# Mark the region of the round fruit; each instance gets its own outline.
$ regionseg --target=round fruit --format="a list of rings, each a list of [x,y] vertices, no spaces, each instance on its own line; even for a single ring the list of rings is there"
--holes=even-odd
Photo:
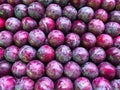
[[[4,29],[5,27],[5,19],[1,18],[0,19],[0,30]]]
[[[36,0],[39,2],[45,6],[45,7],[52,3],[54,1],[52,0]]]

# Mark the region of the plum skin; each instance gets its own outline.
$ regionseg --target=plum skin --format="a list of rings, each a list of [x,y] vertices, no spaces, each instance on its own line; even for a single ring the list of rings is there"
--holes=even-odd
[[[120,65],[117,65],[116,68],[116,77],[119,78],[120,78]]]
[[[5,27],[5,19],[1,18],[0,19],[0,30],[4,29]]]
[[[5,49],[1,47],[0,48],[0,62],[4,57],[4,53]]]
[[[113,90],[119,90],[120,86],[120,79],[113,79],[111,82],[111,84],[113,88]]]

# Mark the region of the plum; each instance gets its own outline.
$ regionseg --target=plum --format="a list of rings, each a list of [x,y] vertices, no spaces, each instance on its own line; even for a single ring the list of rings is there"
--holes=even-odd
[[[100,75],[100,76],[105,78],[109,80],[113,79],[115,77],[116,73],[116,69],[111,63],[107,62],[103,62],[99,64],[98,67]]]
[[[120,79],[115,79],[111,81],[111,84],[113,88],[113,90],[119,90],[120,88]]]
[[[31,31],[30,31],[29,35],[28,40],[30,44],[31,45],[35,47],[39,47],[43,45],[44,45],[46,37],[44,33],[44,32],[39,29],[35,29]]]
[[[61,63],[55,60],[54,60],[50,62],[49,62],[46,67],[46,73],[51,79],[55,80],[61,77],[63,73],[63,67]]]
[[[71,79],[75,79],[79,77],[81,74],[81,68],[77,63],[73,61],[69,61],[69,62],[65,64],[64,69],[64,74]]]
[[[20,30],[16,32],[13,37],[13,40],[15,44],[16,45],[20,47],[26,44],[27,44],[29,35],[27,31],[23,30]]]
[[[16,61],[12,66],[11,70],[14,76],[18,77],[22,77],[22,76],[26,75],[26,64],[21,61]]]
[[[1,0],[0,3],[1,4],[6,2],[6,0]]]
[[[93,90],[113,90],[113,89],[109,81],[103,77],[99,77],[95,78],[92,82]]]
[[[83,46],[84,47],[88,49],[94,47],[96,43],[96,39],[95,35],[89,32],[85,33],[84,33],[81,38],[81,43]]]
[[[26,67],[26,74],[32,79],[37,79],[43,76],[43,75],[45,71],[45,67],[43,63],[41,61],[37,60],[33,60],[29,62]]]
[[[113,37],[115,37],[119,35],[120,33],[120,27],[119,23],[115,22],[107,22],[105,25],[105,33],[106,33],[112,36]]]
[[[96,10],[97,9],[101,6],[101,1],[103,0],[88,0],[87,3],[87,5],[91,7]]]
[[[81,69],[82,73],[82,75],[90,79],[94,79],[95,78],[99,75],[99,71],[96,65],[92,62],[86,62],[86,63],[82,65]]]
[[[54,83],[50,78],[46,77],[41,77],[43,78],[38,79],[35,85],[35,89],[33,90],[54,90]]]
[[[120,23],[119,16],[120,18],[120,11],[116,10],[112,11],[110,13],[110,21]]]
[[[72,24],[70,20],[71,19],[69,19],[66,17],[59,17],[56,21],[56,27],[57,29],[62,31],[62,32],[66,34],[67,33],[70,31]]]
[[[54,59],[55,55],[55,51],[54,50],[51,46],[47,45],[44,45],[40,47],[37,52],[37,57],[43,62],[49,62]]]
[[[21,3],[21,0],[7,0],[8,3],[14,6]]]
[[[28,12],[29,16],[30,16],[35,19],[37,20],[38,19],[42,18],[44,14],[45,10],[42,4],[38,2],[35,2],[31,3],[28,7]]]
[[[94,63],[98,64],[102,62],[106,59],[106,53],[104,49],[100,47],[94,47],[90,49],[89,52],[90,58]]]
[[[0,61],[0,78],[1,76],[10,75],[11,74],[11,70],[12,64],[5,60],[1,60],[3,61]]]
[[[0,47],[7,47],[11,45],[13,41],[13,33],[9,31],[5,30],[4,30],[0,32]]]
[[[71,60],[72,56],[72,54],[71,50],[68,46],[64,45],[60,45],[56,50],[55,52],[56,54],[56,59],[62,63],[65,63]]]
[[[71,80],[70,79],[66,77],[61,77],[63,78],[58,79],[55,84],[55,90],[73,90],[73,84]]]
[[[79,46],[80,44],[80,38],[78,34],[74,33],[70,33],[66,35],[65,40],[65,44],[71,48],[75,48]]]
[[[1,18],[0,19],[0,30],[4,29],[5,27],[5,19]]]
[[[18,58],[19,48],[17,46],[13,45],[12,45],[8,47],[7,47],[4,52],[4,56],[6,60],[10,62],[14,62],[18,60]]]
[[[95,19],[99,19],[104,22],[106,22],[107,21],[109,16],[108,15],[107,11],[103,9],[99,9],[95,11]]]
[[[17,79],[16,83],[15,88],[14,90],[33,90],[34,88],[35,83],[34,82],[33,80],[26,76],[23,77],[18,79]]]
[[[113,40],[111,36],[107,34],[99,34],[101,35],[97,36],[97,43],[96,41],[97,46],[101,47],[105,49],[110,48],[113,44]]]
[[[4,18],[5,19],[6,19],[13,16],[14,12],[14,9],[12,5],[11,4],[3,3],[5,4],[0,4],[0,17]]]
[[[106,51],[107,57],[108,60],[113,64],[120,64],[120,49],[116,47],[112,47],[110,48]]]
[[[33,19],[30,17],[26,17],[22,19],[22,28],[27,31],[30,31],[36,28],[37,26],[37,22]]]
[[[15,32],[21,29],[21,21],[18,19],[14,17],[11,17],[7,19],[5,23],[5,25],[6,29],[12,32]]]
[[[51,18],[55,20],[61,16],[62,14],[62,7],[61,9],[60,5],[56,4],[51,3],[53,4],[49,4],[46,9],[46,16]]]
[[[99,35],[104,32],[105,26],[103,22],[101,20],[97,19],[93,19],[89,22],[88,27],[88,31],[94,34],[95,35]]]
[[[27,5],[28,5],[34,2],[35,1],[37,0],[22,0],[23,3]]]
[[[23,62],[28,63],[29,62],[36,57],[36,50],[32,47],[28,45],[25,45],[21,47],[18,54],[19,57]]]
[[[113,10],[114,9],[116,4],[116,0],[102,0],[101,7],[106,10],[109,11]]]
[[[79,47],[75,48],[72,52],[72,56],[73,60],[80,64],[82,64],[86,63],[89,59],[89,54],[87,50],[85,48],[81,47]]]
[[[77,16],[77,12],[76,8],[71,5],[68,5],[64,7],[63,12],[63,16],[64,16],[70,19],[71,20],[75,20]]]
[[[93,90],[92,87],[91,83],[90,83],[89,79],[88,79],[85,77],[81,77],[77,78],[74,82],[75,89],[73,90]],[[83,85],[83,83],[84,83],[84,84]]]
[[[72,32],[76,33],[80,35],[81,35],[86,32],[87,28],[86,24],[82,21],[80,20],[75,20],[72,25],[71,30],[72,28]]]
[[[26,5],[22,4],[19,4],[15,6],[14,11],[16,17],[20,19],[21,19],[27,16],[28,15],[27,10],[28,10]]]
[[[52,3],[54,1],[52,0],[36,0],[39,2],[45,6],[45,7]]]
[[[85,22],[86,23],[90,21],[93,17],[94,15],[94,11],[91,7],[87,6],[85,6],[83,7],[78,10],[78,19],[79,19]]]
[[[42,18],[39,22],[39,27],[43,32],[47,34],[51,31],[55,29],[55,22],[52,18],[46,17],[44,18]]]
[[[116,0],[116,10],[120,10],[120,0]]]
[[[48,34],[48,43],[53,47],[57,47],[63,44],[64,44],[64,38],[65,40],[64,35],[60,30],[54,30],[52,31]]]
[[[0,90],[14,90],[15,89],[16,81],[14,77],[10,76],[6,75],[8,76],[4,76],[0,78]]]
[[[117,65],[116,68],[116,77],[119,78],[120,78],[120,65]]]
[[[5,49],[1,47],[0,48],[0,62],[4,57],[4,53]]]
[[[62,7],[66,6],[69,2],[69,0],[54,0],[54,3],[56,3],[60,5]]]

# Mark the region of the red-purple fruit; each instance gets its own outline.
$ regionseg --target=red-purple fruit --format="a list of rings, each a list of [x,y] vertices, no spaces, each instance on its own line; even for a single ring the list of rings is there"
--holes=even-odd
[[[28,5],[34,2],[35,1],[37,0],[22,0],[23,3],[27,5]]]
[[[4,29],[5,27],[5,19],[1,18],[0,19],[0,30]]]
[[[33,80],[26,76],[18,79],[17,79],[15,87],[15,90],[33,90],[34,88],[34,84],[35,84]]]
[[[89,79],[93,79],[97,77],[99,74],[98,68],[97,67],[94,63],[90,62],[86,62],[82,67],[81,69],[82,73],[82,75],[89,78]]]
[[[50,62],[49,62],[46,67],[46,73],[51,79],[55,80],[61,77],[63,73],[63,68],[62,64],[55,60],[54,60]]]
[[[16,61],[18,62],[15,62],[12,66],[11,70],[13,75],[18,77],[22,77],[22,76],[26,75],[26,64],[21,61]]]
[[[115,22],[107,22],[105,25],[105,33],[106,33],[113,37],[118,36],[120,33],[120,27],[119,23]]]
[[[43,78],[38,79],[38,81],[36,82],[34,90],[54,90],[54,83],[50,78],[46,77],[41,77]]]
[[[52,3],[54,1],[52,0],[36,0],[39,2],[45,6],[45,7]]]
[[[48,43],[53,47],[57,47],[63,44],[64,44],[64,34],[59,30],[55,30],[51,31],[48,35]]]
[[[100,76],[110,80],[114,78],[116,74],[116,69],[111,63],[107,62],[104,62],[100,63],[98,67]]]
[[[98,64],[102,62],[106,59],[106,53],[104,49],[100,47],[94,47],[90,49],[89,52],[90,58],[94,63]]]
[[[13,33],[12,33],[9,31],[4,30],[0,32],[0,47],[7,47],[11,45],[13,40]]]
[[[77,16],[77,12],[76,8],[71,5],[68,5],[64,7],[63,12],[63,16],[64,16],[70,19],[71,20],[75,20]]]
[[[96,35],[98,35],[104,32],[105,27],[104,23],[100,20],[98,19],[92,19],[88,24],[88,31]]]
[[[87,3],[87,5],[91,7],[96,10],[97,9],[99,8],[101,4],[101,0],[88,0]]]
[[[95,18],[95,19],[99,19],[104,22],[106,22],[108,19],[108,12],[107,14],[106,10],[102,9],[99,9],[95,11],[95,16],[94,14]]]
[[[110,48],[106,51],[107,57],[107,58],[111,63],[116,64],[120,64],[120,49],[116,47],[112,47]]]
[[[4,57],[4,50],[5,52],[4,48],[0,47],[0,59],[1,61]]]
[[[62,63],[65,63],[71,60],[72,56],[72,54],[71,50],[68,46],[64,45],[60,45],[56,50],[55,54],[56,52],[56,59]]]
[[[120,10],[120,0],[116,0],[116,10]]]
[[[6,60],[2,60],[1,62],[0,60],[0,78],[1,76],[10,75],[11,71],[11,67],[12,67],[11,63],[7,62]]]
[[[43,75],[45,71],[45,67],[43,63],[41,61],[37,60],[33,60],[29,62],[26,67],[26,74],[32,79],[37,79],[43,76]]]
[[[78,12],[78,19],[79,19],[87,23],[88,22],[92,19],[94,15],[94,10],[90,7],[86,6],[81,8],[80,8]]]
[[[110,21],[115,22],[116,22],[120,23],[119,16],[120,18],[120,11],[116,10],[112,11],[110,13]]]
[[[113,90],[113,89],[109,81],[103,77],[99,77],[95,78],[92,82],[93,90]]]
[[[117,65],[116,68],[116,77],[119,78],[120,78],[120,65]]]
[[[5,23],[5,25],[6,29],[12,32],[15,32],[21,29],[21,21],[18,19],[14,17],[11,17],[7,19]]]
[[[62,7],[66,6],[68,4],[69,0],[54,0],[54,3],[56,3],[60,5]]]
[[[70,33],[66,35],[65,40],[65,44],[71,48],[75,48],[79,46],[80,44],[80,38],[78,34],[74,33]]]
[[[45,10],[42,4],[38,2],[34,2],[30,4],[28,8],[28,12],[29,16],[30,16],[35,19],[39,19],[43,17]]]
[[[89,57],[89,53],[88,52],[85,48],[81,47],[78,47],[74,49],[72,53],[72,56],[73,60],[80,64],[83,64],[88,61]]]
[[[82,7],[86,4],[87,0],[69,0],[69,1],[73,6],[77,8],[81,8]]]
[[[55,21],[52,19],[48,17],[44,17],[46,18],[42,18],[39,22],[39,27],[43,32],[47,34],[53,30],[55,29]]]
[[[45,43],[46,37],[44,33],[44,32],[39,29],[35,29],[31,31],[30,31],[29,35],[28,40],[30,44],[31,45],[35,47],[39,47],[43,45]]]
[[[4,56],[6,60],[10,62],[14,62],[18,60],[18,58],[19,48],[17,46],[13,45],[12,45],[8,47],[7,47],[4,52]]]
[[[16,45],[20,47],[26,44],[27,44],[28,39],[29,35],[27,31],[21,30],[20,30],[14,34],[13,38],[15,45]]]
[[[57,4],[49,4],[46,9],[46,16],[51,18],[55,20],[61,16],[62,15],[62,11],[61,7]]]
[[[78,78],[81,74],[81,69],[79,65],[75,62],[73,61],[69,61],[71,62],[66,63],[64,67],[64,74],[68,77],[72,79],[74,79]]]
[[[115,0],[102,0],[101,7],[106,10],[109,11],[114,9],[115,8],[116,2]]]
[[[1,4],[0,7],[0,17],[7,19],[8,18],[13,16],[14,12],[14,7],[13,9],[12,5],[5,3],[3,4]]]
[[[71,80],[70,79],[66,77],[61,77],[63,78],[58,79],[55,84],[55,90],[73,90],[73,84]]]
[[[27,31],[30,31],[36,28],[37,26],[37,22],[33,19],[30,17],[26,17],[22,19],[22,28]]]
[[[16,82],[15,78],[11,76],[4,76],[0,78],[0,90],[15,90],[15,86]]]
[[[83,34],[81,38],[81,44],[86,48],[90,48],[94,47],[96,43],[96,39],[95,35],[89,32],[88,32],[84,34]]]
[[[44,45],[40,47],[37,52],[37,57],[43,62],[49,62],[54,59],[55,55],[55,52],[53,48],[48,45]]]
[[[86,32],[87,28],[85,23],[84,22],[79,20],[75,20],[72,25],[72,29],[71,27],[72,32],[76,33],[80,35],[81,35]]]
[[[75,87],[74,85],[75,89],[76,90],[93,90],[92,87],[91,83],[90,83],[89,79],[88,79],[84,77],[81,77],[77,78],[74,82]],[[83,85],[83,83],[84,83],[84,84]]]
[[[113,40],[111,36],[107,34],[102,34],[98,36],[97,39],[97,46],[101,47],[107,49],[105,48],[110,48],[113,44]]]
[[[5,0],[0,0],[0,4],[5,3],[7,1]]]
[[[113,46],[119,48],[120,50],[120,36],[118,36],[114,38],[113,41],[113,43],[114,41]]]
[[[113,88],[113,90],[119,90],[120,88],[120,79],[115,79],[111,81],[111,84]]]
[[[21,3],[21,0],[7,0],[8,3],[14,6]]]
[[[62,32],[66,34],[67,33],[70,31],[72,24],[70,20],[71,19],[69,19],[66,17],[59,17],[56,22],[56,27],[57,29],[62,31]]]
[[[16,17],[20,19],[21,19],[27,16],[28,15],[27,10],[28,10],[26,5],[22,4],[19,4],[15,6],[14,11]]]
[[[20,59],[24,62],[28,63],[29,62],[35,58],[36,56],[36,50],[32,47],[28,45],[25,45],[21,47],[19,51],[19,55],[18,53]]]

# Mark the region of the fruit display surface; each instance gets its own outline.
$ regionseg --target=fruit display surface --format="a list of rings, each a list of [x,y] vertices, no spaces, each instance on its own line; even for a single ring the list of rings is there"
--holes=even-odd
[[[120,90],[120,0],[0,0],[0,90]]]

